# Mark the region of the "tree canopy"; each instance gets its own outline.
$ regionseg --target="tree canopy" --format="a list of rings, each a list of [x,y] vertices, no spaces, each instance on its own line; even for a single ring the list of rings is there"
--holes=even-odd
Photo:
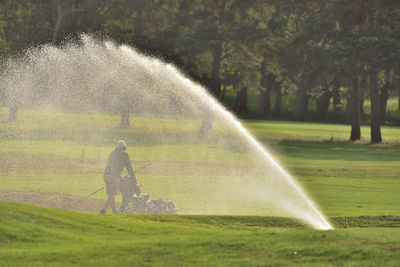
[[[354,141],[361,139],[360,123],[367,122],[371,124],[371,142],[378,142],[382,140],[380,125],[388,122],[386,111],[389,99],[400,98],[400,2],[392,0],[286,0],[279,1],[201,0],[107,0],[103,1],[87,0],[25,0],[5,0],[0,2],[0,54],[5,59],[22,53],[31,47],[50,43],[61,46],[66,40],[75,40],[82,32],[134,46],[143,53],[161,58],[176,65],[193,79],[206,86],[213,95],[239,115],[266,118],[286,116],[299,120],[308,119],[310,108],[314,102],[317,119],[328,120],[330,115],[352,124],[350,139]],[[363,108],[365,100],[370,102],[370,111],[367,115]],[[13,103],[6,103],[4,89],[0,93],[4,105]]]

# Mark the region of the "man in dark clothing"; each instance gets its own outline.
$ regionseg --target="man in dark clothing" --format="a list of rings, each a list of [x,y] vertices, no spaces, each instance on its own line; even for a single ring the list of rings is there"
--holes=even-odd
[[[121,175],[125,167],[130,175],[130,179],[136,184],[136,179],[133,170],[130,158],[126,150],[127,147],[125,141],[118,141],[117,145],[114,151],[110,154],[103,176],[106,187],[107,199],[100,213],[105,213],[108,207],[111,206],[113,213],[117,213],[115,205],[115,197],[119,189],[120,185]]]

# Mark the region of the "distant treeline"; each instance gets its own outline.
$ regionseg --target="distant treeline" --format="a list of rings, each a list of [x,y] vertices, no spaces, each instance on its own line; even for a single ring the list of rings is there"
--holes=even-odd
[[[360,140],[360,122],[363,118],[371,123],[371,142],[381,142],[380,125],[387,123],[386,109],[389,98],[399,98],[398,111],[400,103],[400,1],[393,0],[169,0],[5,0],[0,2],[0,50],[4,58],[20,53],[28,47],[45,43],[59,44],[66,40],[73,40],[83,32],[129,44],[148,54],[159,57],[180,67],[188,76],[206,86],[212,94],[226,104],[233,90],[235,99],[229,108],[239,115],[249,114],[260,117],[278,117],[282,115],[283,97],[292,96],[291,116],[297,120],[305,120],[311,100],[315,102],[315,113],[323,120],[333,113],[352,124],[351,140]],[[364,114],[363,106],[364,100],[370,103],[370,114]],[[249,105],[249,98],[257,103]],[[250,106],[254,106],[255,110],[248,110]]]

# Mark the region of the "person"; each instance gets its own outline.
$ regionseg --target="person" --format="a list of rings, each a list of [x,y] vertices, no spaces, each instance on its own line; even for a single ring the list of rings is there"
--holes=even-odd
[[[139,197],[141,192],[140,186],[137,185],[137,182],[135,176],[132,180],[132,177],[126,176],[121,178],[120,183],[120,190],[122,197],[122,203],[119,212],[121,213],[125,212],[125,209],[130,202],[134,200],[133,195],[135,194]]]
[[[118,213],[115,206],[115,196],[116,196],[120,186],[121,175],[124,169],[126,168],[130,176],[130,180],[136,181],[131,162],[129,155],[126,151],[127,147],[126,143],[122,140],[117,142],[115,150],[110,153],[103,177],[106,187],[107,200],[106,200],[102,209],[100,212],[101,214],[105,213],[109,205],[114,213]]]

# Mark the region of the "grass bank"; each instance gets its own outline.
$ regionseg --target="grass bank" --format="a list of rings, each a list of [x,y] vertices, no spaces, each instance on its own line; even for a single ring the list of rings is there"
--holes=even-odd
[[[330,266],[345,265],[396,266],[400,260],[400,232],[398,226],[400,218],[370,218],[370,221],[384,221],[388,227],[366,224],[371,227],[361,227],[356,224],[363,220],[354,216],[352,222],[347,221],[347,228],[339,228],[333,231],[320,231],[312,230],[288,219],[282,219],[263,217],[185,216],[131,215],[120,214],[116,215],[90,215],[36,207],[13,203],[0,203],[0,266],[72,266],[76,265],[93,266],[123,266],[142,265],[146,266],[157,265],[167,266],[186,265],[221,265],[225,266],[240,265],[286,266],[291,265],[301,266],[318,265]],[[345,224],[337,218],[339,227]]]

